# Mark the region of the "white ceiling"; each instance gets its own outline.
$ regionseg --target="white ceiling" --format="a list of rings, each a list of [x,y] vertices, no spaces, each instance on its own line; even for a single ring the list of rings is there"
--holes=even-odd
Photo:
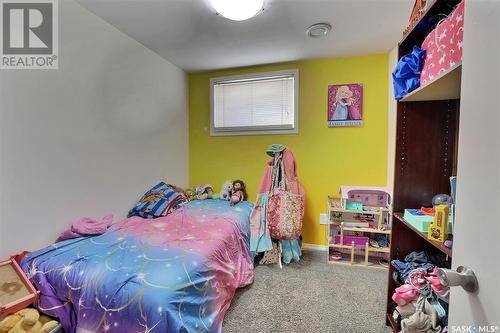
[[[217,15],[206,0],[76,0],[82,5],[125,33],[171,62],[187,71],[196,71],[253,65],[325,57],[382,53],[388,51],[398,43],[410,14],[414,0],[266,0],[264,11],[255,17],[246,21],[234,22]],[[305,28],[317,22],[328,22],[333,26],[333,30],[326,38],[314,39],[305,36]]]

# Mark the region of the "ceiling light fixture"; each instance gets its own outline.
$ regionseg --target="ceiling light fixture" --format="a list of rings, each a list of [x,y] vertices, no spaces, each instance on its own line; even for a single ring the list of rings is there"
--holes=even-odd
[[[327,23],[318,23],[312,25],[306,29],[306,35],[313,38],[318,38],[326,36],[332,29],[331,25]]]
[[[231,20],[237,21],[241,21],[246,20],[253,17],[263,9],[264,0],[241,0],[237,1],[233,0],[210,0],[213,7],[217,13]]]

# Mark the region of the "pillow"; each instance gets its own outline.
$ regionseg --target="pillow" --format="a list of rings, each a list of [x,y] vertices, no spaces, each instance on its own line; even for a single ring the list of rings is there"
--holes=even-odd
[[[128,217],[135,216],[139,216],[145,218],[156,218],[168,215],[169,214],[178,209],[188,202],[188,199],[185,194],[177,191],[178,189],[171,185],[169,185],[163,182],[160,182],[142,196],[138,203],[128,212]]]

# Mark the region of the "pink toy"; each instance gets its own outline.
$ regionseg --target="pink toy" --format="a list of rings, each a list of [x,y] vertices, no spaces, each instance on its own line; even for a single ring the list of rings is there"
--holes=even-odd
[[[419,295],[418,291],[411,285],[407,284],[405,284],[395,289],[395,292],[392,297],[393,301],[397,303],[399,306],[403,306],[411,302],[416,299]]]

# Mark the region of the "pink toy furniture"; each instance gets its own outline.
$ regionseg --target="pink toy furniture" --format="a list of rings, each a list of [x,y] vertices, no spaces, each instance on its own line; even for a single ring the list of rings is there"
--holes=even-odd
[[[340,186],[340,193],[343,207],[345,208],[347,201],[358,202],[362,203],[363,206],[374,207],[389,208],[391,201],[390,194],[389,190],[385,187],[357,186]]]
[[[387,259],[390,248],[386,245],[380,245],[376,239],[389,241],[391,233],[390,225],[391,199],[390,189],[384,187],[362,186],[340,186],[340,200],[329,195],[328,200],[328,215],[329,221],[327,229],[327,238],[329,250],[328,263],[340,265],[347,265],[355,267],[372,268],[387,270],[389,266],[382,259]]]
[[[9,314],[13,313],[25,308],[29,305],[36,303],[38,299],[39,293],[33,286],[29,280],[15,260],[11,259],[0,263],[0,321]]]

